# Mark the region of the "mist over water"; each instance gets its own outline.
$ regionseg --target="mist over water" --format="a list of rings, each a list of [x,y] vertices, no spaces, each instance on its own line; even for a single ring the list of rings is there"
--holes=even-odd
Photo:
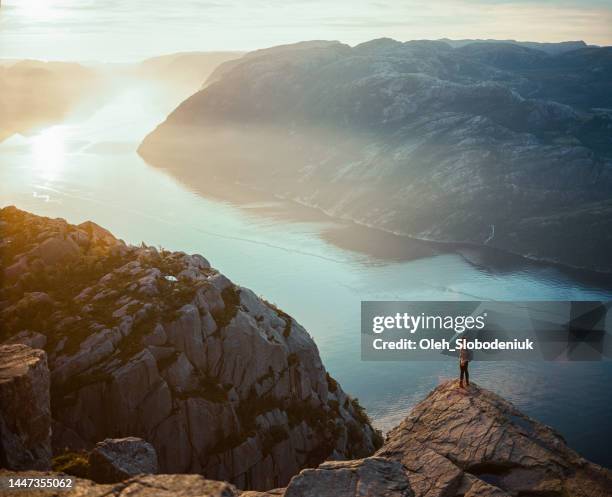
[[[118,82],[111,93],[96,96],[99,106],[92,112],[71,114],[65,121],[43,129],[28,137],[14,136],[0,144],[0,206],[12,204],[36,214],[64,218],[74,223],[92,219],[128,242],[160,245],[170,249],[201,253],[236,283],[249,287],[294,316],[314,337],[326,367],[349,393],[359,398],[378,427],[389,429],[438,382],[457,375],[454,363],[377,363],[360,361],[360,301],[365,300],[611,300],[612,284],[609,280],[582,275],[496,253],[432,245],[403,239],[329,219],[315,211],[247,192],[227,196],[192,190],[163,171],[148,166],[135,152],[143,136],[159,124],[179,101],[168,97],[168,87],[130,78]],[[612,466],[612,456],[600,441],[612,439],[612,406],[609,401],[612,390],[612,365],[603,363],[476,363],[470,368],[473,380],[511,400],[525,412],[559,430],[573,448],[594,461]]]

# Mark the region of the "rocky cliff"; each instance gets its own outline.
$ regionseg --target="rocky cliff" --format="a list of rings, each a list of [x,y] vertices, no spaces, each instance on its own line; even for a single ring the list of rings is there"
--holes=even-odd
[[[385,445],[374,455],[388,459],[400,461],[404,466],[416,497],[475,496],[507,497],[518,496],[584,497],[612,495],[612,472],[586,460],[568,447],[561,435],[549,427],[523,414],[509,402],[495,394],[473,384],[466,390],[457,387],[453,381],[440,385],[415,407],[404,421],[389,433]]]
[[[38,469],[49,469],[51,465],[51,420],[49,390],[50,386],[46,355],[42,350],[34,350],[23,344],[0,346],[0,467],[17,470]]]
[[[304,467],[315,466],[328,458],[354,458],[371,454],[382,442],[356,400],[349,397],[323,367],[315,344],[307,332],[287,314],[214,270],[204,257],[144,246],[131,247],[91,221],[74,226],[61,219],[47,219],[8,206],[0,211],[0,254],[3,278],[0,293],[1,341],[7,344],[26,344],[46,351],[50,370],[54,452],[86,450],[106,438],[134,436],[150,442],[156,449],[160,473],[200,473],[209,478],[232,482],[241,488],[263,489],[286,485],[292,476]]]
[[[612,472],[587,461],[567,447],[561,436],[550,428],[522,414],[511,404],[493,393],[473,385],[466,390],[459,388],[455,382],[448,382],[439,386],[417,405],[400,425],[389,433],[384,446],[372,457],[349,461],[328,461],[313,469],[306,469],[292,478],[287,487],[262,492],[252,491],[242,492],[223,482],[208,481],[197,475],[160,475],[138,476],[116,485],[96,485],[86,480],[78,480],[74,491],[60,493],[70,497],[90,495],[128,495],[138,497],[158,496],[249,497],[608,497],[612,495]],[[0,473],[0,476],[20,476],[24,473]],[[6,495],[24,496],[23,490]]]
[[[511,42],[482,42],[451,45],[442,41],[399,42],[383,38],[352,47],[336,42],[308,42],[257,51],[223,65],[212,74],[205,88],[185,101],[141,143],[140,154],[149,162],[163,167],[187,183],[205,185],[215,179],[234,181],[322,209],[327,213],[397,233],[430,240],[488,245],[533,258],[611,272],[612,172],[612,99],[608,84],[612,74],[612,47],[527,46]]]

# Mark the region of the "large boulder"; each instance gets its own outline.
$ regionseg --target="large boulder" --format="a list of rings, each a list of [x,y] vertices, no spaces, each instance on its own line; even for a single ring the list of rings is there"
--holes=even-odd
[[[374,457],[360,460],[327,462],[322,464],[316,469],[308,469],[303,471],[291,481],[285,492],[283,497],[414,497],[408,478],[401,464],[396,461],[381,458]]]
[[[77,244],[73,239],[69,238],[54,237],[52,238],[48,238],[35,248],[31,253],[34,257],[40,257],[46,264],[56,264],[76,259],[80,252],[79,246]]]
[[[139,474],[157,474],[158,466],[157,456],[153,445],[139,438],[131,437],[118,439],[107,439],[97,444],[89,455],[90,478],[99,483],[116,483]]]
[[[33,349],[23,344],[0,345],[0,467],[17,470],[34,469],[46,469],[50,468],[51,450],[51,418],[49,388],[50,384],[46,353],[42,350]]]

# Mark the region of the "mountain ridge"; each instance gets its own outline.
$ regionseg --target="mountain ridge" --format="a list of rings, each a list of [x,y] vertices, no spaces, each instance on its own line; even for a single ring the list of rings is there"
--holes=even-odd
[[[612,73],[612,51],[606,48],[585,48],[553,55],[519,45],[480,43],[454,48],[441,41],[400,42],[380,38],[352,47],[337,42],[291,45],[258,51],[216,69],[203,89],[183,102],[142,142],[138,152],[148,161],[193,186],[214,179],[237,182],[318,208],[331,215],[413,238],[491,246],[534,259],[603,272],[612,271],[607,253],[612,246],[608,228],[612,215],[612,138],[612,114],[601,108],[612,107],[606,81]],[[565,77],[570,66],[574,78]]]

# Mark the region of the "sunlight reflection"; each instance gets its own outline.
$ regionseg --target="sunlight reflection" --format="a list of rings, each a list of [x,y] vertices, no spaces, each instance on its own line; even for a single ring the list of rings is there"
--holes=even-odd
[[[57,6],[48,0],[20,0],[14,3],[18,10],[18,13],[32,20],[47,20],[62,17],[59,9],[53,7]]]
[[[53,126],[44,130],[30,140],[31,152],[33,157],[34,167],[42,172],[44,176],[50,179],[54,178],[60,173],[64,163],[66,150],[65,149],[65,143],[66,135],[64,126]]]

